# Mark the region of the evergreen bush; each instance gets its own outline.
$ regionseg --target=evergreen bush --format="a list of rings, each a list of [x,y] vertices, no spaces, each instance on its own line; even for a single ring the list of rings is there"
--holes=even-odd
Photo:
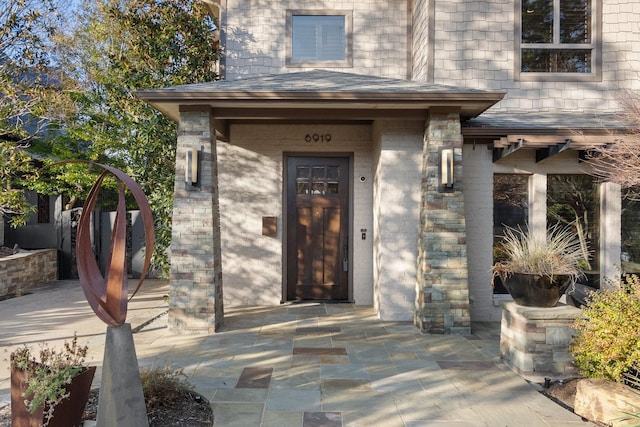
[[[630,373],[638,372],[640,365],[640,278],[636,275],[627,275],[618,283],[609,283],[609,287],[599,291],[592,292],[588,298],[583,317],[577,320],[574,324],[577,333],[570,349],[574,357],[574,361],[581,375],[594,378],[602,378],[619,382],[630,382],[624,380],[630,378]]]

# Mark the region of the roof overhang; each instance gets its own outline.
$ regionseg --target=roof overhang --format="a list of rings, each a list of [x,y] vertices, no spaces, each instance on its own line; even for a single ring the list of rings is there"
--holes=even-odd
[[[246,92],[230,93],[203,92],[199,93],[178,92],[166,93],[155,91],[138,91],[137,95],[158,109],[173,120],[178,120],[181,106],[207,106],[212,109],[216,118],[227,119],[279,119],[300,118],[312,112],[315,118],[319,111],[322,118],[345,119],[345,113],[350,112],[350,119],[369,119],[390,118],[425,119],[429,110],[433,108],[458,110],[462,117],[476,117],[500,99],[490,96],[465,96],[443,93],[429,95],[403,94],[384,95],[376,94],[311,93],[250,93]]]
[[[622,140],[630,142],[640,142],[640,138],[633,129],[633,125],[624,121],[618,115],[599,115],[574,113],[570,114],[559,113],[542,115],[528,114],[493,114],[471,121],[471,125],[463,126],[462,131],[465,142],[484,143],[493,151],[493,162],[499,162],[517,153],[525,151],[534,151],[536,162],[542,162],[554,156],[567,151],[578,151],[578,159],[584,160],[595,149],[614,145]],[[523,125],[517,127],[517,121]]]
[[[595,149],[609,146],[615,144],[623,138],[627,139],[633,137],[630,135],[583,135],[577,134],[568,136],[556,135],[511,134],[493,141],[493,161],[497,162],[521,150],[534,150],[536,162],[541,162],[565,151],[579,151],[579,159],[585,159],[587,153]]]
[[[295,121],[368,121],[382,119],[425,120],[430,110],[435,109],[457,111],[463,119],[476,117],[503,98],[504,92],[485,91],[427,84],[409,81],[324,71],[311,71],[233,81],[225,81],[179,86],[170,88],[138,91],[137,96],[146,101],[175,121],[179,120],[180,111],[209,108],[216,121],[216,129],[223,132],[231,122],[268,120]]]

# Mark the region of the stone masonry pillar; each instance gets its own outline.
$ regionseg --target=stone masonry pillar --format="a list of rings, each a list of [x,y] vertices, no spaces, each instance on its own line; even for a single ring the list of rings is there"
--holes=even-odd
[[[169,327],[173,332],[188,333],[210,333],[215,331],[223,324],[223,295],[221,261],[220,219],[219,208],[216,145],[214,119],[208,107],[181,107],[176,157],[175,196],[172,223],[172,230],[169,311]],[[187,156],[197,163],[197,183],[187,182],[185,175]],[[194,154],[193,149],[199,150]]]
[[[462,182],[462,139],[459,114],[455,112],[435,112],[431,111],[427,120],[424,137],[420,216],[418,235],[417,282],[414,324],[426,333],[470,335],[470,320],[464,201]],[[442,186],[440,182],[440,153],[443,148],[454,148],[454,184],[451,188]]]

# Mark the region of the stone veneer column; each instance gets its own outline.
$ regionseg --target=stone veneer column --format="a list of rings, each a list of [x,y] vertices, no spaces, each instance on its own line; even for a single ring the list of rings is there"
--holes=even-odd
[[[578,376],[577,368],[573,363],[573,358],[569,350],[575,331],[571,325],[582,315],[582,311],[575,307],[563,304],[558,304],[554,307],[549,308],[529,307],[521,306],[511,301],[503,304],[501,327],[500,350],[501,358],[505,364],[524,378],[533,382],[542,382],[545,377],[553,380],[571,378]]]
[[[418,236],[417,285],[414,323],[425,333],[452,334],[470,335],[470,321],[464,199],[462,188],[462,139],[459,114],[455,112],[433,112],[429,114],[424,136],[420,215]],[[454,188],[443,188],[440,184],[440,152],[441,148],[454,148]]]
[[[223,295],[221,263],[220,219],[219,208],[216,145],[214,120],[208,107],[181,107],[176,158],[175,194],[172,224],[171,263],[169,309],[169,328],[175,332],[190,333],[212,333],[223,324]],[[188,151],[193,148],[199,149],[199,161],[198,184],[185,183],[185,158]]]

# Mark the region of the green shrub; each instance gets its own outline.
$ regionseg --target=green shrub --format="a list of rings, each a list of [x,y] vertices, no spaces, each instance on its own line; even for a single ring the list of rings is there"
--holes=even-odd
[[[622,382],[626,373],[637,371],[640,358],[640,278],[635,275],[630,275],[620,282],[598,292],[594,292],[590,296],[582,318],[577,320],[574,325],[577,333],[570,350],[581,375],[588,377],[602,378]]]
[[[169,406],[174,402],[179,401],[192,388],[188,381],[183,369],[172,369],[169,365],[162,368],[155,368],[143,369],[140,373],[143,391],[148,414],[152,412],[156,409],[162,406]]]

